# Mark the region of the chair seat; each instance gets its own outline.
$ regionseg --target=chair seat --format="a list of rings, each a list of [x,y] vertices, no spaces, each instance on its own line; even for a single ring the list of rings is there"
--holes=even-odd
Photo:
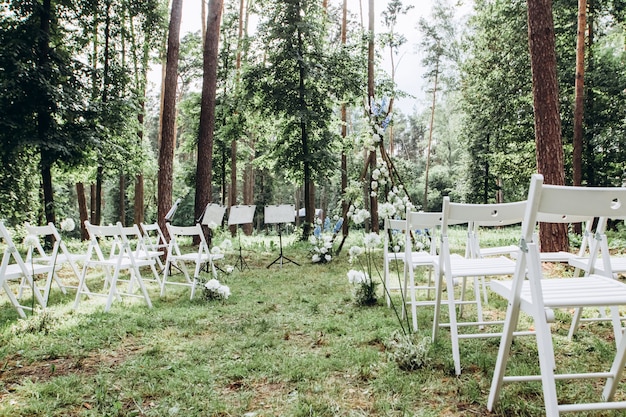
[[[544,299],[544,306],[551,308],[565,308],[579,306],[600,306],[626,304],[626,285],[619,281],[596,274],[587,277],[569,278],[556,278],[544,279],[541,286]],[[503,297],[508,299],[512,293],[512,280],[491,280],[490,285],[492,290]],[[522,306],[532,304],[532,300],[529,281],[524,281],[521,293]]]
[[[569,252],[561,251],[556,252],[541,252],[540,257],[542,262],[553,263],[569,263],[569,261],[577,257],[577,255]],[[513,259],[517,259],[518,251],[511,255]]]
[[[517,252],[519,250],[519,246],[515,245],[504,246],[487,248],[481,248],[479,252],[482,257],[488,256],[505,255],[514,256]]]
[[[515,270],[515,261],[506,257],[469,259],[458,256],[450,256],[450,270],[451,277],[485,276],[506,275],[512,275]]]
[[[610,256],[610,263],[611,269],[613,273],[622,273],[626,272],[626,257],[620,257]],[[569,264],[574,267],[579,268],[583,270],[589,270],[589,258],[583,257],[573,257],[569,260]],[[602,258],[596,260],[594,267],[594,272],[604,272],[604,266]]]
[[[172,260],[179,260],[191,262],[195,262],[198,258],[198,253],[186,253],[188,254],[175,255],[171,255],[170,258]],[[223,254],[212,254],[210,255],[203,255],[199,258],[201,262],[207,262],[210,260],[217,260],[225,258]]]
[[[88,262],[92,265],[95,265],[109,267],[115,267],[118,263],[118,259],[107,259],[105,260],[95,260]],[[134,261],[135,266],[140,267],[146,266],[150,266],[155,264],[155,259],[140,259],[136,258]],[[131,259],[125,256],[124,256],[119,265],[120,269],[127,269],[133,267]]]
[[[25,262],[26,269],[33,275],[44,274],[48,274],[53,270],[53,266],[50,265],[32,264]],[[24,275],[22,270],[18,264],[11,264],[6,266],[6,271],[3,277],[8,280],[12,280],[20,278]]]

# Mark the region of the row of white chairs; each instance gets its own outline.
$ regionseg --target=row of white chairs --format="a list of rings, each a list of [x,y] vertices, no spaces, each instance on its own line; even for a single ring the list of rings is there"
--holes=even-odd
[[[52,285],[56,284],[65,295],[69,287],[76,290],[74,308],[78,307],[83,297],[106,297],[105,311],[109,310],[113,302],[121,300],[123,296],[143,299],[149,308],[152,304],[144,282],[155,282],[160,288],[160,295],[164,297],[166,285],[182,285],[190,287],[193,299],[200,272],[206,266],[215,277],[217,273],[214,261],[223,258],[222,254],[211,253],[200,225],[186,227],[174,226],[167,223],[169,242],[157,223],[136,225],[124,227],[121,223],[105,226],[93,225],[86,220],[85,225],[89,235],[89,244],[85,253],[77,254],[69,251],[58,230],[52,223],[44,226],[33,226],[27,223],[26,256],[22,257],[7,228],[0,221],[0,239],[5,243],[0,270],[0,285],[21,318],[27,317],[24,310],[31,310],[33,305],[28,306],[21,301],[27,291],[31,291],[33,300],[44,309],[47,305]],[[87,284],[87,278],[95,267],[105,272],[101,291],[91,291]],[[57,273],[64,265],[68,265],[76,281],[75,285],[68,284],[69,279],[61,280]],[[195,237],[200,242],[196,249],[187,250]],[[18,282],[17,295],[8,284],[13,281]],[[141,270],[149,267],[151,277],[143,277]],[[194,264],[193,277],[189,272],[187,264]],[[48,250],[46,241],[52,242]],[[181,272],[173,275],[172,270]],[[174,275],[182,275],[182,280]],[[38,280],[39,275],[45,278]]]
[[[414,326],[417,330],[417,307],[432,306],[434,310],[432,333],[433,341],[439,337],[441,328],[449,328],[455,372],[458,376],[463,368],[459,345],[463,339],[491,337],[500,338],[500,346],[488,402],[489,411],[495,407],[505,382],[542,381],[546,416],[558,416],[561,412],[592,410],[626,409],[626,402],[612,401],[626,361],[626,340],[623,335],[619,306],[626,305],[626,285],[616,278],[617,274],[626,272],[626,258],[610,256],[605,230],[608,219],[626,219],[626,188],[593,188],[544,185],[540,174],[532,177],[527,201],[503,204],[461,204],[444,197],[442,213],[426,213],[408,212],[405,220],[387,221],[385,236],[403,232],[406,240],[402,253],[385,248],[385,283],[388,288],[401,288],[404,305],[410,306]],[[569,335],[571,339],[581,320],[583,309],[592,308],[608,311],[599,318],[612,323],[617,349],[613,364],[608,371],[579,374],[557,373],[550,323],[555,320],[554,309],[572,309],[576,312],[572,320]],[[540,223],[585,224],[584,233],[578,253],[563,252],[549,253],[540,251],[537,229]],[[540,375],[505,376],[513,339],[523,335],[536,337],[539,353]],[[605,388],[598,403],[562,404],[557,399],[556,379],[600,378],[605,380]],[[487,248],[481,246],[479,230],[484,227],[497,227],[521,224],[521,236],[518,244]],[[504,320],[486,320],[481,305],[487,298],[486,276],[490,278],[489,289],[509,302]],[[451,253],[449,225],[467,224],[466,250],[464,255]],[[544,278],[542,266],[548,261],[568,264],[575,269],[572,277]],[[412,235],[416,229],[429,229],[430,252],[414,253],[411,242]],[[416,284],[414,269],[424,266],[429,268],[428,279],[424,285]],[[396,280],[390,266],[395,261],[403,262],[404,282]],[[522,311],[531,317],[533,325],[526,329],[517,327]],[[472,303],[475,320],[463,319],[463,307]],[[478,327],[481,331],[467,332],[463,330],[471,326]],[[448,313],[448,322],[442,322],[442,309]],[[426,291],[425,296],[417,297],[417,291]],[[466,286],[467,281],[472,282],[471,291]]]

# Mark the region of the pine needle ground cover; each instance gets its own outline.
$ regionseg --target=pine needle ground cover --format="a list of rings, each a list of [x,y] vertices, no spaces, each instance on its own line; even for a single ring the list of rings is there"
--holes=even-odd
[[[463,340],[461,346],[463,372],[459,378],[454,375],[448,331],[442,331],[439,343],[430,344],[432,308],[418,308],[420,330],[411,338],[426,349],[424,361],[418,369],[402,370],[393,340],[401,328],[395,313],[385,304],[381,285],[378,305],[363,308],[355,305],[346,272],[355,266],[348,264],[347,249],[359,234],[353,233],[340,255],[327,264],[311,264],[309,244],[284,241],[285,255],[301,264],[267,267],[277,255],[276,243],[269,237],[242,237],[243,253],[249,268],[229,274],[220,273],[219,280],[232,290],[228,300],[204,300],[199,292],[191,302],[188,288],[170,287],[162,298],[156,284],[148,284],[154,308],[149,309],[141,302],[116,302],[107,314],[99,301],[83,300],[77,310],[72,310],[73,296],[53,289],[49,309],[21,320],[3,295],[0,306],[0,416],[456,416],[479,415],[510,416],[542,416],[543,400],[539,383],[508,385],[495,413],[487,413],[486,402],[499,341],[495,339]],[[560,311],[553,327],[559,351],[556,362],[565,368],[584,369],[600,363],[607,367],[613,355],[614,343],[610,325],[598,323],[583,326],[571,342],[566,337],[572,314]],[[597,397],[602,387],[599,381],[578,381],[559,385],[560,395],[571,402]],[[514,344],[513,370],[537,369],[536,349],[531,338],[518,338]],[[493,318],[503,314],[505,302],[493,295],[487,308]],[[234,264],[239,252],[226,253],[225,263]],[[517,232],[495,236],[495,240],[516,239]],[[103,277],[93,272],[89,285],[96,287]],[[592,416],[621,415],[616,413],[577,414]],[[622,384],[618,399],[622,399],[626,388]],[[399,309],[399,292],[392,296]],[[378,263],[382,268],[382,253]]]

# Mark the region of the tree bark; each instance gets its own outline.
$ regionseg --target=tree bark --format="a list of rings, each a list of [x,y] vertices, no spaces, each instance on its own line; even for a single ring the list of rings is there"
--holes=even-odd
[[[198,143],[196,179],[195,209],[194,213],[196,219],[201,217],[207,204],[211,201],[213,144],[215,121],[215,110],[216,100],[217,78],[218,49],[223,0],[211,0],[209,5],[206,36],[203,51],[203,79]]]
[[[561,124],[558,97],[558,87],[554,29],[551,0],[528,0],[528,30],[532,77],[535,127],[536,157],[538,172],[542,174],[546,184],[564,185],[564,160],[561,133]],[[566,226],[562,224],[554,224],[540,223],[540,242],[542,250],[550,252],[563,250],[567,252],[568,244]]]
[[[573,144],[573,185],[578,186],[582,185],[582,158],[583,136],[584,104],[584,83],[585,61],[585,43],[587,0],[578,0],[578,22],[577,37],[576,60],[575,96],[574,119]]]
[[[345,194],[348,184],[348,177],[347,156],[344,148],[341,157],[341,180],[342,202],[342,219],[344,219],[342,225],[342,233],[345,239],[349,232],[347,217],[347,213],[349,209],[349,202],[345,199]],[[341,41],[344,46],[347,41],[347,0],[343,0],[342,13]],[[346,103],[342,103],[341,108],[341,138],[345,141],[347,134],[347,108]]]
[[[79,212],[79,225],[81,233],[81,240],[87,240],[89,235],[85,226],[85,222],[88,218],[85,190],[84,183],[80,182],[76,184],[76,188],[78,204]]]
[[[176,127],[176,106],[177,74],[180,40],[180,27],[182,16],[182,0],[172,0],[168,34],[168,40],[164,87],[163,94],[163,106],[161,118],[161,139],[159,155],[158,188],[158,203],[157,220],[167,239],[167,229],[165,225],[165,216],[172,206],[173,169]]]

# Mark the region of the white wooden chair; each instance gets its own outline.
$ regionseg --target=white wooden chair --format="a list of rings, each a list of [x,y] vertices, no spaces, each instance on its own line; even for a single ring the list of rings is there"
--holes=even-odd
[[[620,274],[626,273],[626,257],[611,255],[609,248],[606,230],[609,218],[605,217],[599,217],[596,229],[588,254],[581,253],[577,256],[569,258],[569,265],[576,267],[575,276],[579,276],[581,272],[586,276],[591,274],[595,274],[617,279]],[[625,319],[623,316],[619,317],[607,316],[606,312],[604,308],[599,309],[599,316],[583,317],[583,308],[577,308],[575,312],[569,331],[570,340],[582,322],[612,321],[614,327],[622,324],[618,324]],[[616,344],[619,344],[623,332],[617,332],[615,338]],[[613,220],[624,220],[619,218],[613,218]]]
[[[212,254],[209,249],[201,226],[199,223],[194,226],[174,226],[168,223],[166,224],[170,239],[161,286],[161,296],[165,296],[165,291],[166,285],[177,285],[187,286],[191,288],[191,293],[190,298],[193,299],[198,278],[203,267],[207,264],[211,269],[213,276],[217,278],[217,272],[213,261],[223,258],[223,254]],[[173,266],[178,269],[184,274],[184,282],[172,280],[171,270]],[[199,239],[199,244],[197,250],[189,251],[185,251],[195,236]],[[193,279],[191,277],[186,266],[187,262],[195,265]],[[180,242],[188,238],[190,242]]]
[[[86,254],[76,254],[69,251],[58,230],[52,222],[46,225],[36,226],[25,223],[25,228],[29,236],[34,237],[35,246],[28,246],[26,257],[26,263],[29,263],[31,259],[36,263],[41,264],[46,264],[54,266],[53,280],[59,287],[64,294],[67,294],[67,288],[77,289],[81,274],[77,263],[84,261]],[[57,274],[58,269],[62,267],[67,264],[73,273],[76,280],[76,285],[71,285],[61,282]],[[49,239],[53,242],[51,249],[47,250],[41,242],[45,239]],[[50,287],[44,288],[44,298],[47,302],[49,295]],[[23,280],[18,297],[19,298],[26,283]]]
[[[131,249],[136,260],[147,260],[154,261],[149,264],[154,279],[144,278],[145,281],[155,281],[160,287],[161,281],[160,275],[156,268],[155,264],[161,263],[160,257],[166,254],[166,250],[153,250],[151,246],[146,241],[145,235],[140,230],[138,225],[132,224],[134,225],[122,227],[122,231],[126,236],[127,241],[131,244]]]
[[[167,253],[168,243],[158,223],[147,224],[142,222],[140,223],[141,231],[143,232],[144,240],[146,247],[151,251],[158,252],[162,252],[164,256]],[[161,270],[163,270],[164,266],[163,262],[160,257],[158,257],[155,259]]]
[[[98,296],[106,298],[105,312],[109,311],[114,300],[121,301],[122,296],[138,298],[142,298],[151,309],[152,304],[140,271],[140,267],[154,266],[154,259],[137,259],[120,222],[115,225],[101,226],[92,225],[89,221],[85,221],[85,225],[88,231],[90,239],[86,257],[82,271],[74,305],[75,310],[77,308],[83,295],[91,297]],[[102,292],[91,291],[86,285],[87,271],[93,268],[99,268],[104,270],[105,276]],[[122,271],[127,271],[129,278],[125,280],[122,276]],[[119,285],[124,283],[128,285],[126,290],[120,289]],[[139,294],[134,289],[135,283],[139,288]],[[110,244],[110,248],[103,247]]]
[[[31,306],[21,304],[9,285],[9,281],[16,281],[19,285],[23,278],[32,291],[32,295],[39,305],[44,308],[46,307],[46,300],[42,295],[41,291],[36,284],[34,279],[36,275],[46,275],[45,288],[50,286],[54,267],[49,264],[41,264],[34,261],[26,263],[20,254],[3,222],[0,222],[0,238],[4,243],[4,248],[2,258],[0,265],[0,285],[4,290],[11,303],[16,309],[21,318],[26,318],[25,310],[32,310]]]
[[[468,258],[451,253],[449,238],[449,224],[465,222],[471,224],[479,223],[484,226],[501,226],[520,223],[524,213],[526,202],[521,202],[494,204],[474,204],[452,203],[448,197],[444,197],[442,214],[441,243],[439,259],[440,275],[445,278],[448,301],[442,302],[443,287],[439,285],[436,292],[435,310],[432,335],[433,341],[437,340],[440,327],[449,327],[452,346],[452,351],[456,374],[460,375],[461,371],[459,344],[459,339],[493,337],[498,337],[502,334],[498,332],[461,333],[460,328],[472,326],[482,329],[485,325],[502,325],[502,321],[485,321],[483,316],[481,296],[481,284],[485,277],[502,276],[512,275],[515,270],[515,261],[508,257],[488,257],[480,258],[474,257]],[[462,306],[474,305],[476,309],[476,321],[461,321]],[[466,287],[465,280],[470,278],[473,282],[473,299],[465,300]],[[441,323],[441,305],[448,303],[448,323]],[[461,280],[460,291],[457,299],[455,293],[455,282]]]
[[[405,263],[404,274],[404,295],[408,298],[403,306],[403,318],[405,311],[405,306],[409,305],[411,309],[413,329],[417,331],[418,327],[417,320],[417,306],[434,306],[436,301],[434,296],[441,279],[439,265],[439,257],[437,251],[437,235],[442,223],[442,212],[415,212],[407,211],[405,229],[409,232],[405,233],[405,259],[411,259]],[[416,236],[418,229],[425,237],[429,246],[429,251],[413,251],[413,240]],[[415,272],[416,268],[426,268],[428,275],[426,284],[415,285]],[[425,300],[417,299],[417,292],[426,292]]]
[[[626,214],[626,188],[593,188],[544,185],[542,175],[535,174],[531,181],[526,212],[524,217],[515,273],[511,281],[491,281],[491,288],[506,299],[508,303],[505,322],[487,405],[488,410],[493,410],[501,394],[502,387],[505,382],[539,381],[542,385],[546,417],[559,416],[562,412],[626,409],[626,402],[612,402],[626,361],[626,338],[622,337],[611,367],[608,371],[584,373],[557,373],[553,340],[549,325],[554,319],[554,309],[565,309],[592,306],[609,306],[615,314],[619,305],[626,305],[626,285],[612,278],[596,274],[580,277],[543,279],[542,264],[539,245],[533,234],[540,214],[554,214],[564,216],[609,216]],[[527,313],[532,319],[536,334],[540,375],[505,376],[507,363],[512,353],[511,347],[521,312]],[[592,403],[560,404],[557,395],[556,380],[584,379],[582,378],[597,378],[606,380],[600,401]],[[617,333],[622,329],[613,329]]]

